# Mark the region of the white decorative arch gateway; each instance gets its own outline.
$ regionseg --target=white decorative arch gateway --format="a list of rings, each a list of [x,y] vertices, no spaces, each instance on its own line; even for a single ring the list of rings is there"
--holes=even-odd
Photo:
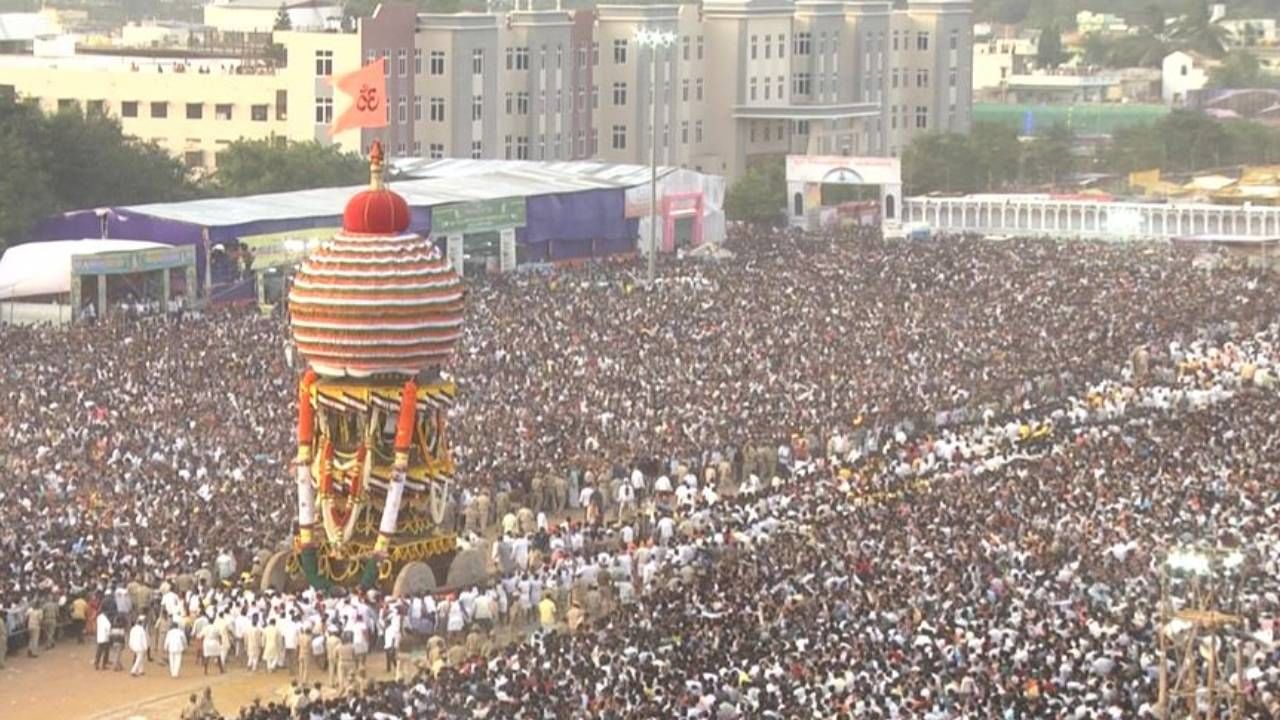
[[[818,211],[821,207],[821,186],[826,183],[837,184],[878,186],[880,190],[880,220],[884,226],[897,226],[901,224],[901,195],[902,185],[900,159],[892,157],[867,157],[788,155],[786,159],[786,176],[788,195],[788,213],[790,225],[810,230],[819,224]]]

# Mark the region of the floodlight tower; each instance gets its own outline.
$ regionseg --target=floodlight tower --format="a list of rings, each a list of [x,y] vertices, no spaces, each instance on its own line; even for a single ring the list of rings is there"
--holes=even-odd
[[[1170,550],[1161,568],[1161,589],[1160,620],[1157,627],[1159,647],[1158,706],[1160,720],[1242,720],[1244,716],[1244,677],[1243,638],[1248,624],[1239,611],[1239,589],[1248,573],[1244,553],[1234,549],[1194,547],[1175,547]],[[1177,668],[1175,677],[1170,678],[1170,664]]]

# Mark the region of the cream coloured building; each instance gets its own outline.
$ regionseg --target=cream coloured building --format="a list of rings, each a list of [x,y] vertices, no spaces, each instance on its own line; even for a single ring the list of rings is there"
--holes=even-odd
[[[846,0],[703,0],[702,4],[603,5],[585,11],[521,10],[505,13],[417,14],[412,5],[388,1],[348,30],[274,32],[286,56],[283,68],[236,74],[237,61],[209,60],[186,63],[212,70],[173,72],[175,61],[76,56],[70,58],[0,57],[0,90],[37,98],[48,110],[74,105],[119,117],[126,132],[154,140],[195,167],[215,171],[218,148],[238,138],[282,137],[339,144],[344,149],[363,152],[377,136],[394,156],[571,160],[593,158],[622,163],[648,163],[656,136],[658,162],[738,178],[751,164],[793,153],[897,156],[920,132],[967,131],[970,123],[973,50],[970,0]],[[386,58],[388,128],[328,134],[328,125],[347,103],[335,96],[329,80],[378,58]],[[643,28],[674,33],[673,45],[655,50],[637,45],[634,35]]]

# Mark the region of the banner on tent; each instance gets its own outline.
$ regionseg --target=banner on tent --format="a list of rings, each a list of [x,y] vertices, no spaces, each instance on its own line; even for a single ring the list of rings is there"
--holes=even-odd
[[[526,224],[526,204],[524,198],[501,198],[465,203],[459,203],[432,208],[432,231],[445,234],[454,233],[467,234],[502,230],[508,228],[521,227]]]
[[[309,252],[342,230],[336,227],[323,227],[247,236],[238,238],[239,243],[250,250],[253,258],[251,269],[258,270],[266,268],[287,266],[300,263]]]
[[[72,275],[89,275],[122,274],[145,272],[194,264],[196,260],[195,247],[189,245],[176,247],[156,248],[142,250],[110,252],[71,256]]]

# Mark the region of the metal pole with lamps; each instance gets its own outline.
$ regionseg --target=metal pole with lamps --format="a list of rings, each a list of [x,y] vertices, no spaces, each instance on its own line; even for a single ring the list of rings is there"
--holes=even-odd
[[[651,169],[650,196],[650,220],[647,271],[647,283],[650,288],[654,285],[656,276],[657,237],[657,157],[658,135],[657,123],[658,115],[658,50],[675,44],[676,34],[667,31],[640,29],[635,33],[634,38],[638,46],[649,48],[652,56],[652,74],[650,80],[651,126],[651,145],[650,159]]]

